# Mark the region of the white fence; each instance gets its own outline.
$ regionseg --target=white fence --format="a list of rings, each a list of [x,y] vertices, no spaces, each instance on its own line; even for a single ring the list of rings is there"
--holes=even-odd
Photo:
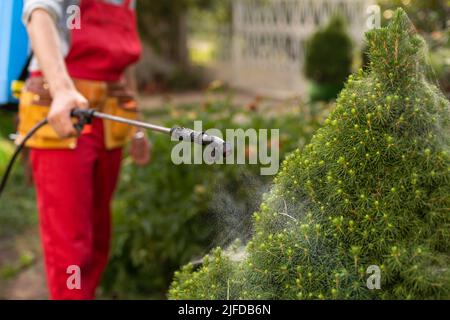
[[[317,28],[327,23],[333,14],[338,13],[346,18],[349,32],[357,45],[361,44],[366,27],[366,21],[368,17],[367,8],[375,2],[371,0],[232,0],[233,10],[233,21],[229,47],[230,49],[229,60],[221,61],[218,72],[234,86],[268,95],[277,96],[300,95],[305,92],[306,82],[302,74],[303,64],[305,53],[305,42]]]

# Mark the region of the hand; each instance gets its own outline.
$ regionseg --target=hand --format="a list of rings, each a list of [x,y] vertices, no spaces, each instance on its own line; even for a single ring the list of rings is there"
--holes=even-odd
[[[84,109],[88,109],[88,101],[75,89],[63,89],[65,90],[56,91],[54,95],[48,118],[49,123],[56,132],[60,138],[66,138],[76,136],[78,133],[74,127],[70,114],[73,109],[77,108]]]
[[[146,134],[142,131],[138,131],[132,139],[129,152],[135,164],[139,166],[144,166],[148,164],[151,160],[152,154],[152,146],[147,138]]]

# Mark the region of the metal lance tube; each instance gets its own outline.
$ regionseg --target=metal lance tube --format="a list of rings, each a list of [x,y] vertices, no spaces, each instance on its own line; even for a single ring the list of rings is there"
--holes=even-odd
[[[88,109],[84,110],[80,109],[76,109],[72,111],[72,116],[79,118],[82,121],[84,117],[86,120],[93,117],[112,121],[130,125],[137,127],[154,131],[167,134],[171,134],[171,129],[164,127],[143,122],[124,118],[95,111],[94,109]]]
[[[149,130],[171,135],[172,138],[177,141],[184,141],[196,143],[202,145],[213,145],[215,151],[213,156],[216,158],[221,154],[224,158],[231,154],[231,146],[221,138],[214,136],[205,134],[204,132],[199,132],[188,128],[178,127],[169,128],[134,120],[124,118],[99,112],[94,109],[76,109],[72,111],[72,116],[78,118],[79,122],[75,125],[80,132],[82,127],[89,122],[93,117],[130,125]]]

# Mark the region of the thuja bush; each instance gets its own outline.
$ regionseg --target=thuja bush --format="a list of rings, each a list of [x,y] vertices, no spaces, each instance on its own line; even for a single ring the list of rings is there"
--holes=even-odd
[[[340,90],[342,89],[345,81],[351,72],[352,64],[352,53],[353,47],[352,42],[346,30],[344,20],[339,16],[334,16],[326,27],[317,31],[307,42],[305,62],[305,73],[310,82],[310,97],[312,101],[328,100],[335,99]]]
[[[239,263],[233,262],[233,253],[216,251],[197,271],[188,266],[177,272],[170,293],[170,298],[249,299],[408,299],[450,298],[450,233],[449,214],[450,206],[449,103],[434,85],[426,79],[425,45],[402,10],[397,10],[392,23],[388,27],[371,31],[367,35],[371,63],[368,72],[361,71],[350,77],[338,99],[336,108],[303,151],[298,150],[288,156],[270,192],[266,195],[259,212],[254,215],[254,235],[246,247],[246,253]],[[370,290],[367,285],[369,266],[377,266],[381,272],[381,289]]]

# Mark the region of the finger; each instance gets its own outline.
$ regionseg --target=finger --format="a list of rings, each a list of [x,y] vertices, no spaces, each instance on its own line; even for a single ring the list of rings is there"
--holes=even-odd
[[[77,132],[74,127],[69,114],[61,114],[57,119],[56,117],[55,126],[55,130],[61,138],[66,138],[74,136],[78,135],[77,134]]]
[[[50,125],[57,134],[58,136],[62,138],[64,135],[65,134],[62,126],[59,120],[56,115],[50,115],[49,114],[48,121]]]
[[[83,109],[87,109],[89,108],[89,104],[87,100],[83,97],[81,96],[77,101],[77,105],[76,107]]]

